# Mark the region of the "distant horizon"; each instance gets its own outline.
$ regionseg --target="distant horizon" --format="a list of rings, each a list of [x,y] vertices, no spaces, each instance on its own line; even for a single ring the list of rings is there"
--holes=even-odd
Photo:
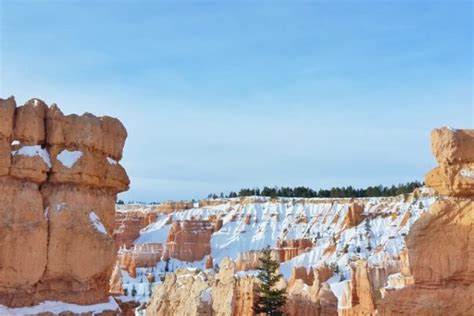
[[[242,190],[246,190],[250,189],[257,190],[261,190],[265,188],[277,189],[286,187],[282,186],[283,187],[276,186],[265,186],[262,188],[241,188],[240,190],[227,192],[211,193],[206,196],[201,197],[197,198],[192,198],[175,200],[153,201],[144,201],[128,200],[120,199],[116,200],[125,204],[159,204],[169,202],[186,202],[213,199],[211,200],[220,199],[240,198],[245,197],[270,197],[269,195],[259,194],[246,195],[240,196],[239,193]],[[365,190],[369,188],[381,187],[384,188],[397,187],[411,185],[416,184],[420,184],[408,193],[412,193],[416,189],[425,187],[424,181],[420,181],[414,180],[406,183],[402,183],[389,185],[374,185],[366,187],[353,187],[353,189],[358,190]],[[388,195],[376,195],[353,197],[355,196],[329,197],[318,197],[290,196],[278,195],[277,198],[357,198],[380,197],[387,197],[403,195],[405,193],[398,193],[400,194]],[[333,189],[338,189],[352,187],[351,185],[347,187],[343,187],[321,188],[316,189],[312,188],[308,188],[318,191],[324,190],[329,191]],[[228,195],[231,193],[235,193],[238,195],[232,197]],[[224,195],[222,198],[219,193],[223,193]],[[296,188],[301,186],[297,186]]]
[[[324,188],[353,186],[359,188],[377,185],[389,186],[412,181],[424,181],[424,175],[437,164],[431,153],[430,130],[441,127],[474,128],[473,89],[473,29],[471,1],[435,2],[422,0],[397,2],[391,1],[238,2],[215,3],[185,2],[49,2],[0,0],[0,97],[15,96],[19,106],[35,96],[50,105],[56,102],[65,114],[90,112],[98,116],[108,115],[120,119],[128,130],[122,163],[131,180],[130,190],[119,195],[118,199],[147,202],[201,199],[211,193],[236,191],[242,188],[271,186]]]

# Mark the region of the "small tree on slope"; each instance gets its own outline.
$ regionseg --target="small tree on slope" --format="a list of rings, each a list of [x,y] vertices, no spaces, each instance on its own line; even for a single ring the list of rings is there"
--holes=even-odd
[[[271,250],[268,245],[263,251],[263,253],[260,259],[260,264],[257,268],[259,271],[257,277],[260,281],[257,287],[257,297],[254,303],[253,309],[256,314],[264,313],[267,315],[282,315],[281,308],[286,303],[285,290],[283,289],[279,290],[274,288],[276,284],[283,276],[277,272],[279,267],[279,263],[271,258]]]

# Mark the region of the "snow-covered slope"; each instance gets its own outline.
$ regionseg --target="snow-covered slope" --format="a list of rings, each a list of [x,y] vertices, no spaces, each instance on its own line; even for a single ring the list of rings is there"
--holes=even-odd
[[[166,242],[174,221],[213,220],[217,218],[222,219],[222,226],[211,234],[210,244],[212,261],[217,265],[225,256],[237,261],[241,253],[261,250],[268,245],[276,249],[282,240],[310,239],[313,246],[289,260],[281,263],[281,271],[285,278],[289,279],[293,268],[298,266],[313,267],[325,264],[334,268],[337,272],[328,282],[336,296],[340,296],[339,291],[341,284],[352,276],[349,263],[359,259],[366,259],[370,266],[400,266],[400,254],[405,247],[405,237],[413,223],[426,211],[435,199],[429,191],[422,189],[408,196],[376,198],[342,199],[293,199],[285,198],[273,199],[258,197],[239,199],[224,199],[221,204],[198,207],[183,211],[158,215],[155,222],[141,230],[134,244],[161,243],[166,249]],[[165,270],[174,270],[179,267],[185,267],[205,269],[206,258],[193,262],[184,262],[171,258],[168,263],[162,261],[157,263],[155,267],[137,267],[137,277],[133,278],[122,269],[123,287],[130,296],[134,287],[137,292],[135,297],[142,301],[146,301],[154,284],[149,284],[146,275],[153,273],[157,284]],[[363,206],[358,221],[352,226],[349,219],[351,207],[354,203]]]

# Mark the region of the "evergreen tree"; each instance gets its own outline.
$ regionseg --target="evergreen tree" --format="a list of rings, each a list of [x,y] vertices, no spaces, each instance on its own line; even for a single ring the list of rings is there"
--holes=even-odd
[[[276,271],[279,267],[279,263],[271,258],[271,250],[268,245],[263,251],[263,253],[260,259],[260,264],[256,269],[260,271],[257,276],[261,283],[257,286],[257,297],[254,304],[253,309],[256,314],[263,313],[267,315],[282,315],[281,308],[286,303],[285,289],[275,289],[275,285],[283,276]]]
[[[137,291],[135,287],[135,285],[133,285],[131,293],[132,297],[135,297],[137,293]]]

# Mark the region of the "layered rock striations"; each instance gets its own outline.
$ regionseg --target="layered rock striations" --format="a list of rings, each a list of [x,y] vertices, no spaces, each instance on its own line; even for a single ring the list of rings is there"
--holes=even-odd
[[[211,253],[210,239],[213,232],[213,224],[208,220],[186,220],[181,222],[174,222],[168,235],[166,243],[166,248],[164,256],[166,258],[175,258],[179,260],[189,262],[202,260],[207,255]]]
[[[14,98],[0,99],[0,304],[12,307],[35,304],[44,300],[57,300],[80,304],[90,304],[108,300],[109,278],[117,256],[113,236],[116,193],[128,190],[129,180],[124,169],[118,162],[122,157],[122,150],[128,133],[119,120],[109,117],[97,117],[88,113],[81,115],[64,115],[55,104],[49,107],[40,99],[32,99],[22,106],[17,107]]]
[[[159,209],[153,209],[145,211],[140,209],[141,210],[119,211],[116,212],[115,221],[115,227],[113,235],[116,243],[118,247],[124,247],[127,249],[131,248],[134,244],[134,241],[138,238],[140,234],[140,230],[144,228],[149,225],[155,221],[159,213]]]

